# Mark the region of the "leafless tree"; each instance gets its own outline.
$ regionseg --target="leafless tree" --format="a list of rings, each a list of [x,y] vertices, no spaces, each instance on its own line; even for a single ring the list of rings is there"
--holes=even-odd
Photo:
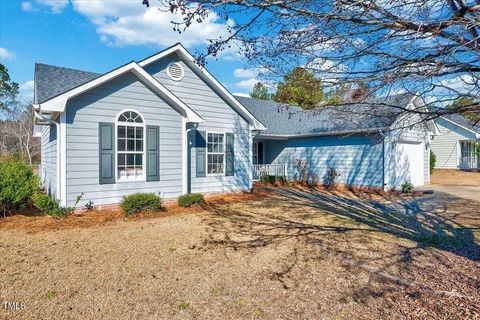
[[[420,93],[429,103],[444,106],[461,97],[473,98],[470,103],[454,110],[442,109],[428,112],[432,117],[447,112],[480,112],[478,101],[479,94],[480,48],[479,38],[480,26],[480,0],[207,0],[199,1],[177,0],[151,0],[142,2],[158,5],[160,9],[178,13],[184,17],[181,22],[172,22],[176,30],[180,32],[196,23],[202,22],[206,17],[214,12],[226,21],[230,21],[227,36],[209,40],[210,44],[205,51],[198,54],[199,62],[204,64],[206,56],[215,56],[222,50],[235,48],[255,65],[260,65],[270,70],[269,77],[278,78],[297,66],[307,67],[320,75],[325,85],[334,87],[343,84],[363,82],[368,85],[371,94],[385,96],[404,91]]]
[[[31,106],[29,104],[21,103],[16,103],[15,106],[6,112],[3,112],[3,119],[0,123],[0,157],[13,158],[19,158],[28,161],[31,166],[35,158],[39,158],[40,150],[40,139],[33,137],[33,118]]]

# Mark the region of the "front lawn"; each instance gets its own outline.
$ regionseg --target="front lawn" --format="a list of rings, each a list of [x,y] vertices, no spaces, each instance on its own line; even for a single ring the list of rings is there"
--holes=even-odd
[[[371,319],[428,318],[473,319],[480,317],[480,216],[477,203],[444,195],[429,195],[418,198],[395,198],[372,194],[285,189],[264,197],[253,197],[246,201],[207,204],[206,208],[172,214],[164,213],[127,218],[111,213],[87,213],[82,217],[69,217],[64,220],[56,220],[45,217],[9,217],[0,223],[0,301],[25,302],[25,308],[17,311],[0,310],[0,318],[32,318],[125,319],[129,318],[176,319],[255,319]]]

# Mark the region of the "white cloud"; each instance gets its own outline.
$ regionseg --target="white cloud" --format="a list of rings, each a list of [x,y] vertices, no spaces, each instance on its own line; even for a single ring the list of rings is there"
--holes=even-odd
[[[480,79],[476,78],[473,75],[467,74],[462,75],[440,81],[439,86],[442,90],[446,91],[450,91],[450,93],[470,94],[474,91],[478,89]]]
[[[33,8],[32,2],[28,1],[23,1],[21,4],[21,9],[24,11],[34,11],[34,6]]]
[[[33,99],[34,86],[34,82],[33,80],[29,80],[19,85],[19,92],[20,96],[23,100],[32,101]]]
[[[242,68],[237,68],[236,70],[235,68],[233,75],[238,78],[252,78],[257,76],[258,74],[258,70],[255,68],[248,69]]]
[[[13,58],[15,54],[14,53],[10,51],[5,48],[0,47],[0,59],[8,60]]]
[[[256,83],[261,81],[255,78],[250,78],[252,79],[243,80],[236,83],[235,82],[235,87],[246,90],[251,91]]]
[[[112,1],[92,0],[88,1],[78,0],[72,0],[73,6],[76,11],[85,16],[96,26],[96,31],[100,36],[102,41],[108,44],[116,46],[131,45],[146,45],[168,46],[174,43],[179,42],[188,47],[208,44],[208,40],[227,35],[227,25],[234,22],[221,23],[217,14],[212,13],[201,23],[194,23],[186,30],[180,34],[172,30],[173,26],[172,21],[182,21],[182,16],[159,10],[159,8],[153,5],[147,8],[136,1]]]
[[[41,5],[46,6],[50,8],[52,13],[57,14],[62,12],[68,4],[70,0],[36,0],[37,3]],[[32,10],[33,8],[33,7],[30,2],[30,6]],[[23,2],[22,4],[22,10],[23,8]]]
[[[263,67],[258,67],[260,68],[239,68],[235,69],[233,75],[238,78],[254,78],[258,76],[259,74],[268,72],[268,69]]]

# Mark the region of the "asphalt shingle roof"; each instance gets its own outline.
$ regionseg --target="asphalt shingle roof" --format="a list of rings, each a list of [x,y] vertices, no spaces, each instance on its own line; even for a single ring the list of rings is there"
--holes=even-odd
[[[298,135],[321,134],[329,134],[345,132],[366,131],[377,129],[385,129],[392,125],[402,111],[398,107],[406,107],[415,95],[407,93],[386,97],[380,97],[366,102],[321,108],[311,111],[307,111],[295,106],[290,106],[270,101],[261,100],[239,96],[236,96],[237,100],[244,106],[267,127],[267,130],[261,133],[269,135]]]
[[[480,134],[480,125],[478,124],[476,125],[471,121],[460,114],[444,114],[443,117],[460,125],[477,133],[478,134]]]
[[[383,98],[379,98],[367,102],[341,106],[329,107],[312,111],[307,111],[295,106],[289,106],[271,101],[261,100],[239,96],[234,96],[243,105],[260,121],[268,128],[263,134],[282,135],[331,134],[336,132],[365,131],[376,129],[388,128],[396,119],[401,110],[391,106],[406,106],[413,98],[413,94],[402,94]],[[42,103],[58,95],[96,78],[102,74],[37,63],[35,67],[35,103]],[[383,104],[372,108],[372,103]]]
[[[41,103],[78,86],[94,79],[102,74],[84,71],[37,63],[35,66],[35,103]]]

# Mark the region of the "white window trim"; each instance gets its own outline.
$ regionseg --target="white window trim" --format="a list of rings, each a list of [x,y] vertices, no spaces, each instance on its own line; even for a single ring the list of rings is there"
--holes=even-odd
[[[226,132],[216,131],[206,131],[206,156],[205,163],[206,169],[205,167],[206,176],[225,176],[226,174]],[[208,152],[208,135],[210,134],[219,134],[223,135],[224,152],[223,153],[223,173],[208,173],[208,155],[211,154],[222,154],[220,153],[216,153]]]
[[[146,123],[144,118],[141,113],[134,109],[125,109],[118,113],[115,119],[115,155],[114,153],[115,159],[115,183],[120,182],[118,183],[139,182],[146,182],[146,138],[147,140],[146,133]],[[141,178],[120,178],[118,172],[118,125],[126,126],[124,125],[139,127],[143,127],[143,142],[142,165],[142,169],[143,173]],[[119,117],[124,113],[129,111],[134,112],[138,114],[142,118],[142,122],[140,125],[139,123],[125,122],[118,121]],[[123,153],[132,153],[134,154],[139,152],[126,151],[122,152]]]

